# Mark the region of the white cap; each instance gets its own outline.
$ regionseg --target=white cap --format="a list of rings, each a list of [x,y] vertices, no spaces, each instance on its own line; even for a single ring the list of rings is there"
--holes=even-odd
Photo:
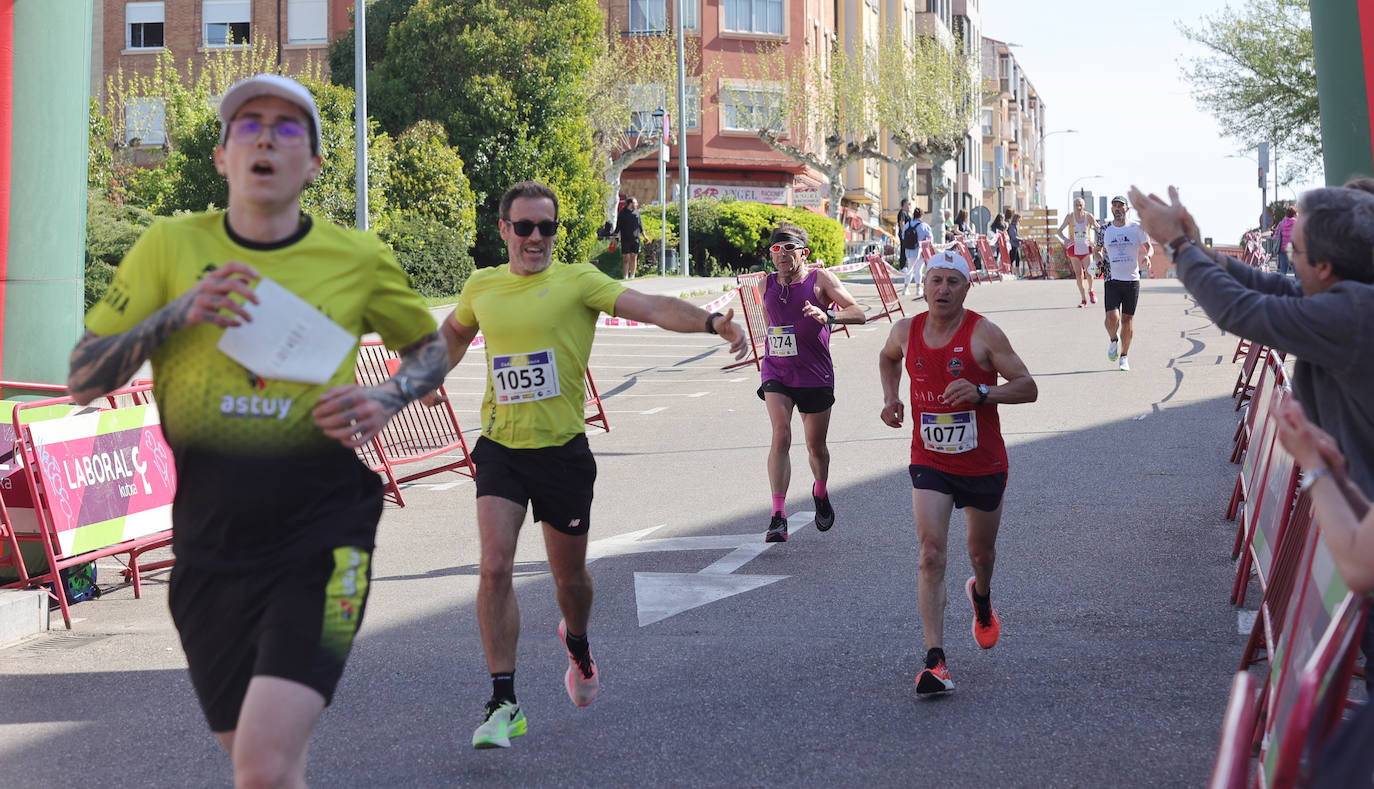
[[[275,96],[295,104],[307,113],[313,125],[312,153],[319,155],[322,146],[321,123],[318,108],[309,90],[297,81],[280,75],[263,73],[237,82],[221,98],[218,113],[222,124],[221,145],[226,141],[229,123],[241,107],[250,100],[264,96]]]
[[[970,274],[967,261],[959,254],[950,249],[933,255],[926,265],[927,271],[939,268],[948,268],[959,272],[968,280]]]
[[[1121,195],[1117,195],[1112,198],[1110,202],[1114,203],[1119,202],[1129,207],[1129,203],[1126,197]]]

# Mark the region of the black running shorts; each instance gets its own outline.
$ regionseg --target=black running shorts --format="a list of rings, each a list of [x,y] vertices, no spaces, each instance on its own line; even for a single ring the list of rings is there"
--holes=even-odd
[[[765,380],[756,392],[760,400],[765,400],[765,392],[773,392],[785,395],[793,401],[799,412],[806,414],[821,413],[831,408],[835,401],[833,387],[789,387],[776,380]]]
[[[597,467],[585,434],[580,434],[561,446],[530,449],[513,449],[481,436],[471,453],[475,468],[476,497],[492,495],[507,499],[523,506],[532,505],[534,520],[548,524],[557,531],[573,536],[587,535]]]
[[[1120,309],[1124,315],[1134,315],[1136,311],[1140,289],[1140,282],[1109,279],[1104,283],[1104,307],[1106,312],[1110,312]]]
[[[929,466],[912,464],[908,467],[914,489],[931,490],[953,496],[954,506],[958,508],[972,507],[987,512],[995,511],[1001,504],[1007,480],[1007,472],[976,476],[967,476],[947,473]]]
[[[251,572],[219,572],[175,564],[170,579],[169,605],[188,663],[192,683],[212,732],[234,731],[251,677],[272,676],[296,682],[316,690],[330,703],[365,611],[371,575],[371,552],[360,548],[325,549],[297,561]]]

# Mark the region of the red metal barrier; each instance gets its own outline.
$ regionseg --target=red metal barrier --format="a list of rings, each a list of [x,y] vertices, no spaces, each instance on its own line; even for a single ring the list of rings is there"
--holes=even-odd
[[[48,429],[54,422],[108,409],[75,406],[69,396],[15,403],[11,415],[14,456],[20,460],[23,472],[10,474],[8,495],[14,495],[21,485],[34,514],[35,531],[25,533],[16,527],[7,503],[0,510],[0,530],[20,579],[8,587],[48,586],[49,595],[57,601],[68,630],[71,626],[70,606],[61,571],[105,556],[128,556],[125,575],[132,581],[135,597],[141,597],[141,575],[169,564],[142,565],[139,558],[145,553],[171,543],[170,509],[175,490],[175,474],[172,456],[155,425],[145,424],[153,412],[139,411],[140,423],[103,435],[133,438],[132,448],[112,449],[91,460],[94,467],[104,462],[104,472],[84,476],[78,493],[70,487],[61,458],[86,436],[38,439],[33,435],[36,424]],[[40,544],[47,563],[46,571],[34,574],[24,564],[20,543]],[[72,414],[34,423],[23,412],[51,406],[72,406]],[[148,385],[117,390],[105,398],[113,405],[121,397],[147,398]],[[120,455],[111,464],[110,453]],[[86,490],[99,490],[86,498]]]
[[[600,427],[605,431],[609,432],[609,426],[602,401],[589,369],[584,372],[588,395],[584,404],[584,409],[592,408],[594,412],[589,416],[585,416],[585,424]]]
[[[1015,275],[1016,272],[1012,265],[1008,235],[1005,231],[998,231],[997,236],[997,242],[1001,271],[1005,274]]]
[[[1242,670],[1235,675],[1223,724],[1221,740],[1208,789],[1248,789],[1250,774],[1250,759],[1251,741],[1258,713],[1258,682],[1248,671]]]
[[[903,308],[890,276],[887,265],[880,256],[875,255],[868,258],[869,269],[878,292],[883,307],[882,311],[868,317],[866,322],[871,322],[885,316],[892,323],[894,313],[905,315]]]
[[[1254,391],[1254,387],[1250,382],[1259,363],[1266,354],[1266,347],[1255,343],[1247,349],[1246,357],[1233,388],[1232,397],[1237,400],[1235,408],[1238,411],[1247,403]]]
[[[369,468],[385,477],[384,497],[399,506],[405,506],[400,484],[447,471],[452,471],[471,477],[474,473],[474,467],[454,411],[443,386],[438,389],[444,400],[439,406],[429,407],[416,402],[409,403],[397,413],[372,441],[357,450],[359,456]],[[354,377],[360,385],[375,386],[389,379],[399,365],[399,357],[378,341],[361,342]],[[456,459],[398,478],[393,467],[455,453]]]
[[[1043,278],[1054,279],[1053,267],[1049,263],[1046,257],[1042,252],[1037,242],[1029,239],[1022,239],[1021,245],[1022,251],[1022,256],[1031,272],[1027,277],[1035,279]],[[1038,268],[1039,274],[1034,273]]]
[[[765,273],[750,273],[737,276],[738,287],[736,291],[740,301],[750,339],[750,353],[745,359],[727,364],[720,369],[728,371],[751,364],[761,371],[760,361],[767,335],[767,320],[762,301],[762,294],[760,290]]]
[[[1247,416],[1251,423],[1247,434],[1242,465],[1226,514],[1228,519],[1235,518],[1240,505],[1250,497],[1256,485],[1263,481],[1257,475],[1262,474],[1261,461],[1267,460],[1267,451],[1263,449],[1266,435],[1276,430],[1275,424],[1276,418],[1272,409],[1276,390],[1282,389],[1286,383],[1286,375],[1271,354],[1266,359],[1258,388],[1248,407]],[[1237,558],[1243,543],[1244,527],[1238,529],[1232,559]],[[1267,440],[1272,445],[1273,439],[1271,434]]]
[[[1287,613],[1300,562],[1314,518],[1310,494],[1306,491],[1299,493],[1275,555],[1268,585],[1264,591],[1259,610],[1240,663],[1241,671],[1264,660],[1274,660],[1278,637],[1283,631]]]
[[[1241,521],[1247,532],[1246,547],[1238,563],[1231,599],[1234,604],[1243,606],[1252,567],[1258,578],[1262,589],[1267,589],[1275,551],[1289,522],[1293,502],[1297,492],[1298,468],[1293,456],[1276,440],[1277,424],[1270,428],[1258,449],[1267,452],[1268,457],[1261,460],[1263,471],[1259,495],[1246,502]],[[1287,396],[1281,391],[1276,393],[1272,408],[1276,413]]]

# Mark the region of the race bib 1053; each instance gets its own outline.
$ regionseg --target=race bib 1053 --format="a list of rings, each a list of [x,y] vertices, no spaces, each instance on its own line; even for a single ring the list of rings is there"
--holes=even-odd
[[[520,354],[493,355],[491,362],[491,376],[497,404],[504,404],[534,401],[556,397],[560,394],[556,357],[553,348],[536,352]]]

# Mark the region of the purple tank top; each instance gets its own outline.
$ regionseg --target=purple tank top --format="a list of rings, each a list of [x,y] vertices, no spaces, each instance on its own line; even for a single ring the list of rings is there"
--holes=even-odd
[[[800,282],[787,286],[781,285],[774,273],[766,277],[763,301],[768,321],[767,354],[762,363],[762,381],[775,380],[789,387],[833,387],[833,365],[829,349],[830,327],[803,314],[803,305],[812,303],[823,309],[829,308],[815,297],[815,286],[818,270],[813,269]]]

